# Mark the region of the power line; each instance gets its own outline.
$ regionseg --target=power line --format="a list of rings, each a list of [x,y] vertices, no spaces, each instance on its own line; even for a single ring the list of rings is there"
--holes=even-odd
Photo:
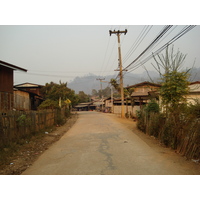
[[[169,26],[165,26],[163,30],[162,32],[161,30],[161,32],[148,46],[141,54],[140,52],[140,55],[128,65],[125,69],[127,69],[134,63],[142,56],[156,43],[160,40],[163,36],[172,26],[173,25],[167,25]]]
[[[142,30],[133,44],[126,55],[125,54],[125,59],[124,59],[126,63],[126,61],[134,52],[135,52],[137,48],[144,39],[149,32],[153,26],[149,27],[150,26],[144,26]],[[118,73],[117,76],[115,75],[116,76],[115,80],[117,80],[117,79],[120,75],[120,73]]]
[[[177,25],[173,27],[165,36],[165,37],[162,38],[152,49],[152,50],[156,48],[169,34],[173,31],[175,31],[173,30],[177,28]]]
[[[116,45],[116,41],[113,46],[108,60],[105,68],[106,69],[109,63],[114,50],[114,49]],[[110,71],[110,68],[109,69]]]
[[[35,73],[31,73],[27,72],[26,75],[32,75],[39,76],[43,76],[56,77],[70,78],[73,78],[75,76],[67,76],[59,75],[55,75],[51,74],[53,75],[49,74],[43,74]],[[22,72],[18,72],[15,74],[17,74]],[[23,74],[24,74],[24,73],[23,72]]]
[[[104,69],[103,68],[105,61],[105,60],[107,53],[110,42],[110,36],[108,40],[107,46],[104,57],[101,69],[102,69]],[[102,70],[102,74],[103,72],[103,70]]]
[[[143,60],[136,64],[128,70],[130,71],[126,73],[130,73],[132,71],[136,69],[148,61],[152,58],[153,58],[154,55],[158,54],[165,49],[165,48],[173,43],[188,32],[193,29],[196,25],[191,25],[193,26],[187,26],[182,29],[179,33],[166,43],[157,50],[154,52],[149,56]],[[131,71],[130,70],[131,68]]]
[[[34,73],[37,72],[42,72],[55,73],[55,72],[58,73],[63,73],[61,74],[66,73],[77,73],[75,74],[82,73],[86,73],[86,71],[57,71],[59,70],[53,71],[51,71],[47,70],[49,71],[45,70],[29,70],[27,71],[32,73],[33,71]],[[92,73],[98,72],[98,73],[102,71],[88,71]],[[22,73],[17,71],[16,71],[16,73]],[[108,72],[112,72],[110,71],[105,71]]]
[[[137,48],[141,43],[149,32],[153,26],[144,26],[144,27],[133,44],[130,49],[125,56],[123,60],[123,63],[125,63],[131,55],[135,52]]]
[[[151,59],[152,59],[154,55],[158,54],[162,51],[168,46],[170,45],[181,37],[188,32],[193,29],[196,25],[192,25],[194,26],[186,26],[175,36],[161,47],[143,60],[141,61],[138,59],[134,66],[133,65],[130,69],[129,67],[129,71],[127,71],[123,74],[126,75],[128,73],[129,73],[135,70]],[[114,79],[117,79],[119,75],[119,73],[116,78]],[[174,29],[171,31],[172,32]]]

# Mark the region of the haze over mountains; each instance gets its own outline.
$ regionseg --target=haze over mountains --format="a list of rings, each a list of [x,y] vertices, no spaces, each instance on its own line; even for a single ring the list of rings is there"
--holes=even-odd
[[[80,77],[77,76],[74,80],[68,83],[68,87],[72,89],[77,93],[80,91],[84,91],[86,94],[90,94],[92,93],[92,89],[100,90],[100,81],[95,79],[101,78],[105,78],[105,80],[102,80],[107,82],[102,82],[102,89],[107,88],[105,87],[109,86],[108,82],[109,82],[111,78],[116,78],[116,76],[110,75],[109,75],[102,77],[98,76],[94,74],[90,74]],[[148,75],[146,71],[144,71],[140,74],[128,73],[124,76],[124,87],[128,86],[129,85],[134,85],[134,84],[146,81],[148,81],[158,83],[160,80],[160,78],[157,72],[155,71],[148,71]],[[190,82],[196,81],[200,81],[200,69],[198,68],[193,68],[191,71],[191,72]]]

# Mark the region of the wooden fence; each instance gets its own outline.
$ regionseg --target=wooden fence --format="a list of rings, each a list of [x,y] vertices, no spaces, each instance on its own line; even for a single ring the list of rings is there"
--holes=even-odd
[[[0,116],[0,147],[4,146],[10,143],[11,142],[27,136],[32,135],[38,132],[54,125],[58,123],[61,123],[61,119],[65,119],[65,109],[61,109],[63,110],[53,110],[31,111],[11,111],[4,113]]]
[[[169,146],[176,150],[177,153],[179,153],[189,159],[195,159],[199,160],[200,158],[200,119],[196,118],[190,119],[185,120],[182,115],[183,120],[181,117],[177,123],[174,122],[175,120],[171,118],[164,118],[158,113],[150,113],[149,116],[146,114],[142,117],[144,117],[144,121],[141,130],[148,134],[153,136],[157,138],[163,143],[167,146]]]

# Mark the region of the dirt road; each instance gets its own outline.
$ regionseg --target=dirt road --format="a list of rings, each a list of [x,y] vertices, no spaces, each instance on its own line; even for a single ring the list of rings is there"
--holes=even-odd
[[[158,146],[158,144],[149,143],[147,138],[143,140],[138,134],[133,132],[130,127],[132,126],[133,122],[124,121],[111,114],[107,114],[95,112],[80,112],[79,117],[76,123],[59,141],[55,143],[37,159],[33,165],[21,174],[26,175],[163,175],[196,174],[200,174],[199,167],[200,166],[186,160],[182,157],[172,152],[168,149]]]

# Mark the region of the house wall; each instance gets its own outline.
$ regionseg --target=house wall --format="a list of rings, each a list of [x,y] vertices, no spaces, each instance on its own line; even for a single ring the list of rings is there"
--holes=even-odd
[[[0,92],[0,114],[9,110],[12,110],[13,108],[13,93],[9,92]]]
[[[151,86],[146,85],[142,86],[141,86],[134,88],[134,92],[147,92],[152,91],[157,89],[159,88],[155,86]]]
[[[197,102],[195,101],[199,101],[200,103],[200,84],[199,82],[195,82],[190,85],[189,86],[190,91],[188,95],[186,95],[187,101],[188,103],[192,103],[193,104]]]
[[[197,100],[198,101],[200,102],[200,92],[196,92],[194,93],[190,93],[187,95],[186,96],[188,104],[189,103],[195,104]]]
[[[0,66],[0,111],[3,112],[8,110],[12,110],[13,106],[13,70],[9,68],[5,67],[1,65]]]
[[[6,92],[13,93],[13,70],[11,69],[0,65],[0,92]]]
[[[29,93],[21,91],[14,91],[14,108],[17,110],[30,110],[31,108],[31,104],[30,100]]]
[[[112,107],[112,103],[111,100],[106,100],[105,103],[105,107]]]
[[[129,112],[127,113],[131,114],[130,113],[135,117],[136,117],[136,111],[139,110],[140,110],[140,106],[133,106],[135,107],[129,106],[124,106],[125,110],[125,113]],[[121,115],[121,105],[114,105],[113,108],[113,113],[119,116]]]

